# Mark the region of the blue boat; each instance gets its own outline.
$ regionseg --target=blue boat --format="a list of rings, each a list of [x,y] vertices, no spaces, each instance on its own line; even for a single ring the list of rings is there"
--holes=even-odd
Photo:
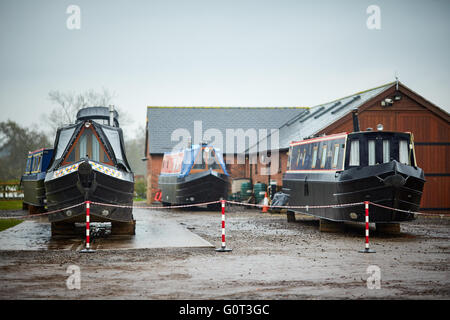
[[[28,153],[27,161],[26,165],[25,172],[21,179],[21,184],[24,192],[23,207],[24,209],[28,209],[30,214],[44,211],[46,203],[46,198],[44,182],[47,170],[51,162],[53,155],[53,149],[42,148]]]
[[[164,156],[160,175],[158,181],[159,187],[161,191],[160,197],[160,201],[165,205],[199,204],[216,201],[221,199],[226,199],[229,186],[229,176],[221,153],[218,149],[206,144],[192,146],[179,151],[165,153]],[[211,205],[213,208],[218,206]]]

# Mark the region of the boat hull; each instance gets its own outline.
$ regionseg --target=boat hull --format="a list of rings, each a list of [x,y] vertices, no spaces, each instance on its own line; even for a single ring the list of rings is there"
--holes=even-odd
[[[162,194],[161,197],[161,202],[174,205],[191,204],[198,204],[215,201],[226,198],[228,191],[229,184],[227,176],[222,174],[219,174],[209,171],[187,175],[186,177],[179,178],[178,176],[160,175],[158,183]]]
[[[419,210],[423,188],[425,181],[422,169],[404,165],[395,161],[389,163],[378,165],[333,172],[284,174],[283,181],[283,191],[289,195],[289,206],[315,206],[330,205],[330,208],[310,209],[298,209],[299,212],[306,213],[317,217],[334,221],[365,222],[365,209],[363,204],[355,206],[338,206],[367,201],[387,207],[414,212]],[[416,216],[412,213],[383,208],[375,205],[370,205],[369,210],[370,222],[381,223],[394,223],[413,220]]]
[[[22,184],[24,196],[23,202],[28,205],[31,205],[37,207],[45,207],[45,200],[46,196],[45,194],[44,177],[41,179],[37,177],[27,177],[25,175],[22,179]]]
[[[129,222],[133,220],[132,209],[133,202],[134,182],[115,178],[100,172],[95,172],[93,176],[92,186],[86,198],[86,193],[82,186],[77,171],[76,171],[61,177],[52,179],[45,182],[45,186],[47,199],[47,206],[49,211],[57,210],[83,203],[87,200],[94,202],[117,205],[130,206],[130,208],[115,207],[92,204],[90,207],[90,222]],[[50,222],[85,222],[86,205],[81,205],[70,209],[50,214],[49,219]]]

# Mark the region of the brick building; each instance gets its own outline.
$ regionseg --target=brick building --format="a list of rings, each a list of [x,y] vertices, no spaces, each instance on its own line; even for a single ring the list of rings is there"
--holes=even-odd
[[[362,131],[369,127],[374,129],[381,123],[386,131],[413,132],[417,162],[424,171],[426,180],[421,206],[423,210],[443,212],[450,212],[450,198],[448,194],[450,187],[450,121],[449,114],[399,82],[393,82],[326,103],[309,108],[294,107],[290,108],[220,108],[200,107],[186,108],[148,107],[147,116],[147,165],[148,199],[152,199],[157,189],[157,180],[164,152],[172,150],[179,141],[181,136],[194,138],[196,132],[202,131],[208,137],[208,129],[217,129],[225,138],[227,129],[243,129],[239,133],[246,137],[245,149],[236,148],[232,153],[225,148],[225,161],[233,159],[234,164],[228,165],[232,178],[250,177],[253,182],[269,183],[273,179],[281,186],[282,175],[286,171],[289,143],[293,141],[298,141],[313,136],[353,131],[351,111],[358,108],[360,127]],[[260,174],[268,166],[260,162],[252,163],[251,159],[265,160],[272,159],[270,174]],[[260,129],[267,129],[268,137],[257,135],[257,142],[251,137],[251,133]],[[245,164],[236,164],[238,156],[245,156]],[[271,129],[278,129],[274,134]]]
[[[385,131],[411,132],[414,136],[414,143],[418,166],[424,170],[426,180],[421,205],[422,210],[434,211],[450,213],[450,199],[449,195],[450,185],[450,119],[449,114],[399,82],[393,82],[376,88],[356,93],[352,95],[310,108],[304,113],[282,125],[279,132],[280,139],[279,148],[281,163],[281,172],[271,177],[281,184],[282,174],[286,170],[288,149],[290,141],[299,141],[308,137],[353,131],[352,110],[357,108],[359,116],[360,129],[365,131],[368,127],[376,130],[378,124],[382,124]],[[269,177],[255,174],[253,169],[252,181],[269,182]],[[268,140],[268,149],[272,149]],[[264,151],[260,146],[257,150]]]
[[[301,113],[305,112],[307,108],[299,107],[267,108],[245,107],[164,107],[148,106],[147,111],[147,123],[146,148],[145,152],[147,161],[147,202],[153,201],[155,194],[158,190],[158,178],[164,153],[184,147],[189,143],[209,142],[223,151],[228,171],[233,178],[240,178],[247,177],[250,173],[246,171],[245,161],[249,161],[244,155],[246,149],[253,144],[257,143],[261,136],[272,129],[277,129],[284,123]]]

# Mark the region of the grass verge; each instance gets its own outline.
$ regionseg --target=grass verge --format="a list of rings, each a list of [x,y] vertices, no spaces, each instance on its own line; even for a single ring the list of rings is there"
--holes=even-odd
[[[22,200],[0,200],[0,210],[22,210]]]
[[[0,219],[0,232],[7,229],[12,227],[23,222],[23,220],[13,219]]]

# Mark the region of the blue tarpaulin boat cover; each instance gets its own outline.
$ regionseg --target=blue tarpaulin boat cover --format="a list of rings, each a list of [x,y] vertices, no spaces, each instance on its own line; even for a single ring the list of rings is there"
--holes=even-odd
[[[224,173],[228,176],[225,163],[222,154],[219,149],[209,145],[193,145],[191,148],[187,148],[181,151],[167,152],[163,155],[177,154],[176,153],[184,152],[183,159],[180,172],[174,173],[173,174],[161,173],[163,175],[176,175],[181,178],[182,177],[186,177],[190,172],[194,164],[196,158],[202,147],[206,147],[214,149],[216,158],[218,160],[221,167]]]

